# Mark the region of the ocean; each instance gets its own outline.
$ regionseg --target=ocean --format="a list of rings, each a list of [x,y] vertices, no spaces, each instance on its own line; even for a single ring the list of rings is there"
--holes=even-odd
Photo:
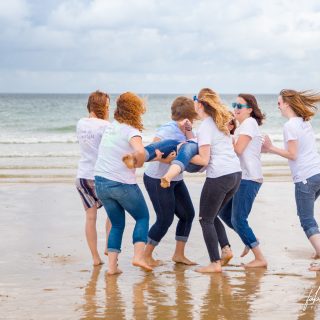
[[[19,174],[19,170],[24,170],[24,175],[31,175],[35,169],[40,175],[42,170],[50,169],[50,175],[63,175],[60,169],[69,169],[68,175],[75,173],[79,156],[79,150],[75,134],[76,124],[79,119],[87,115],[86,107],[88,94],[0,94],[0,177],[4,178]],[[170,120],[170,111],[171,103],[180,94],[140,94],[147,101],[147,110],[143,118],[145,129],[143,133],[143,140],[146,144],[152,141],[156,128]],[[277,145],[282,146],[282,127],[285,120],[281,115],[277,106],[277,95],[256,95],[259,104],[267,117],[262,129],[262,133],[269,134]],[[311,122],[316,132],[318,149],[320,149],[320,118],[318,113]],[[231,108],[231,103],[236,100],[237,94],[221,95],[223,102]],[[115,102],[117,95],[111,95],[110,119],[115,108]],[[192,97],[193,93],[184,95]],[[29,170],[27,174],[25,170]]]

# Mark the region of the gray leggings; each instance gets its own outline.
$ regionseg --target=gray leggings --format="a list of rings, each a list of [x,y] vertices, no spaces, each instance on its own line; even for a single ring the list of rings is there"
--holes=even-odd
[[[200,202],[200,211],[199,218],[202,229],[203,235],[207,248],[211,263],[220,260],[220,255],[218,247],[219,241],[222,242],[228,243],[228,240],[225,229],[218,215],[219,211],[233,196],[240,184],[241,178],[241,171],[216,178],[206,178],[206,180],[201,193]]]

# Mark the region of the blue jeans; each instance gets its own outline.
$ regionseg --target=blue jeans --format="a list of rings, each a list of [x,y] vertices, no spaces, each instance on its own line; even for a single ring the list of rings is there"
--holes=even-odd
[[[162,188],[160,185],[160,179],[151,178],[144,173],[144,184],[151,200],[156,214],[156,221],[150,229],[148,236],[148,243],[154,246],[158,245],[158,244],[167,232],[173,221],[175,214],[179,219],[176,229],[176,235],[175,240],[180,241],[187,242],[190,232],[195,213],[193,205],[187,188],[183,180],[177,181],[172,181],[169,188]]]
[[[320,174],[317,174],[309,178],[305,180],[307,181],[295,183],[295,195],[297,210],[301,225],[305,233],[308,238],[315,234],[319,234],[319,228],[317,223],[314,217],[314,203],[320,194]]]
[[[236,231],[245,245],[252,249],[253,248],[259,245],[259,241],[257,239],[248,223],[248,217],[251,211],[253,203],[260,188],[262,184],[254,181],[242,179],[238,191],[234,195],[232,199],[220,210],[219,215],[221,218],[228,226]]]
[[[193,156],[198,155],[198,144],[193,141],[188,141],[182,145],[177,153],[177,146],[181,143],[176,140],[170,139],[166,139],[156,142],[150,144],[145,147],[146,154],[145,161],[147,162],[153,160],[156,156],[156,152],[155,154],[156,149],[163,153],[163,158],[165,158],[174,150],[177,154],[176,159],[172,161],[172,164],[176,164],[180,166],[181,171],[194,172],[198,172],[202,167],[202,166],[189,163]]]
[[[95,185],[97,196],[101,201],[110,219],[112,226],[108,241],[108,251],[113,252],[121,252],[121,245],[123,233],[125,226],[125,210],[133,217],[136,222],[133,233],[133,243],[140,242],[146,243],[147,239],[149,224],[149,214],[147,206],[141,190],[137,184],[125,184],[98,176],[95,176]]]

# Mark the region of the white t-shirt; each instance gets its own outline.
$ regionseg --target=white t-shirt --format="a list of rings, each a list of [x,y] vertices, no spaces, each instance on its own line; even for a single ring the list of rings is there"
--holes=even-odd
[[[129,142],[132,137],[139,136],[141,137],[141,132],[135,128],[126,124],[117,122],[115,119],[110,126],[105,130],[100,144],[97,161],[95,166],[94,175],[103,177],[107,179],[127,184],[136,184],[136,178],[135,173],[136,169],[130,169],[123,163],[122,158],[126,154],[135,152]]]
[[[77,178],[79,178],[94,180],[94,168],[97,158],[99,145],[104,131],[106,127],[110,125],[108,121],[97,118],[83,118],[78,121],[76,130],[77,138],[79,142],[80,150],[80,158],[78,166]]]
[[[157,129],[156,133],[156,137],[162,140],[167,139],[171,139],[176,140],[182,142],[186,141],[186,137],[180,129],[175,121],[171,121]],[[171,164],[162,163],[158,161],[154,161],[149,163],[147,168],[145,172],[146,175],[152,178],[159,179],[165,175],[169,168]],[[183,179],[183,172],[176,177],[171,180],[175,181],[179,181]]]
[[[263,138],[257,122],[254,118],[250,117],[243,121],[239,127],[235,131],[235,135],[236,141],[240,135],[245,135],[251,137],[251,140],[241,155],[239,156],[241,169],[242,169],[242,179],[246,180],[250,180],[262,182],[263,176],[262,172],[261,155],[261,149]]]
[[[240,162],[234,150],[231,136],[227,135],[218,129],[215,123],[211,117],[208,117],[203,120],[198,129],[197,134],[198,146],[200,147],[203,145],[210,145],[210,158],[209,163],[206,170],[206,176],[209,178],[215,178],[229,174],[237,172],[241,172]]]
[[[294,140],[298,141],[298,147],[297,156],[296,160],[288,160],[291,171],[292,176],[295,183],[303,181],[312,176],[320,173],[320,156],[317,151],[315,137],[310,121],[305,121],[300,117],[293,117],[286,122],[284,126],[284,142],[286,150],[289,142],[288,141]]]

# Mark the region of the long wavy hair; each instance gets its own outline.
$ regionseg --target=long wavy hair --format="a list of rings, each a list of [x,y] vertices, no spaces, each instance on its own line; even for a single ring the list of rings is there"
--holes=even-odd
[[[237,96],[245,100],[248,106],[250,106],[252,109],[250,116],[256,120],[259,126],[261,126],[263,122],[263,121],[266,117],[259,107],[256,99],[255,96],[254,96],[250,94],[244,94],[242,93]]]
[[[129,125],[141,131],[144,129],[142,122],[142,115],[145,111],[145,109],[143,101],[140,97],[135,94],[131,92],[122,93],[118,98],[116,102],[117,107],[114,113],[114,119],[120,123],[124,123]]]
[[[108,94],[104,92],[98,91],[94,91],[96,92],[91,93],[88,99],[87,108],[89,113],[92,112],[96,115],[97,118],[102,119],[106,119],[107,117],[107,113],[109,108],[109,104],[110,98]]]
[[[317,110],[316,104],[320,104],[320,93],[309,90],[303,91],[297,91],[289,89],[285,89],[281,90],[280,95],[285,103],[287,103],[295,113],[297,116],[302,117],[304,121],[309,121],[315,114]]]
[[[232,119],[232,117],[227,108],[222,103],[219,96],[216,92],[213,91],[213,93],[208,93],[203,95],[198,101],[203,105],[205,113],[209,115],[213,119],[217,126],[219,130],[223,132],[227,135],[231,135],[228,129],[228,124]]]

